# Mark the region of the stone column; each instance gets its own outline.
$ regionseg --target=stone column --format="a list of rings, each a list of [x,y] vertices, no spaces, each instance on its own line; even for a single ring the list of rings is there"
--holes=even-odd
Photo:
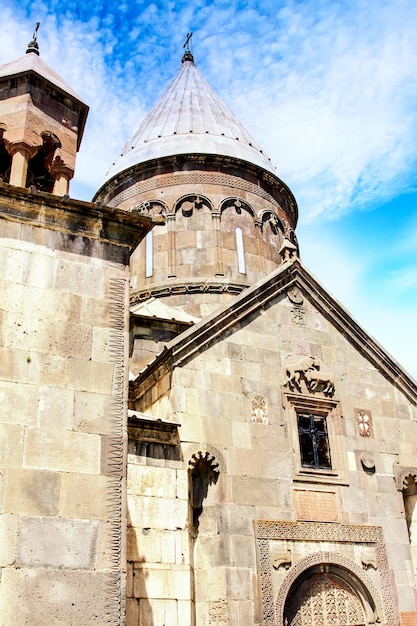
[[[72,178],[74,174],[74,170],[67,166],[64,162],[60,157],[56,157],[53,162],[50,168],[50,172],[54,180],[53,194],[58,196],[62,196],[68,194],[69,188],[69,182]]]
[[[167,213],[166,217],[166,221],[168,234],[168,277],[176,277],[175,258],[175,233],[174,229],[175,223],[175,213]]]
[[[9,184],[19,187],[26,187],[28,165],[29,159],[33,157],[41,146],[31,146],[23,142],[19,142],[13,143],[5,140],[5,145],[7,150],[12,157],[11,170]]]
[[[258,241],[258,253],[261,263],[261,271],[264,275],[266,271],[265,264],[265,255],[263,247],[264,247],[264,243],[262,225],[262,221],[256,218],[255,223],[256,233]]]
[[[213,211],[212,216],[214,225],[214,229],[216,234],[216,275],[220,276],[224,275],[223,258],[222,252],[221,229],[221,211]]]

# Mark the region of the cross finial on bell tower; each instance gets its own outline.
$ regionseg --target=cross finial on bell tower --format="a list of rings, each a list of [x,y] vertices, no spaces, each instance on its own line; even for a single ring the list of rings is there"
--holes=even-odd
[[[39,57],[39,46],[37,40],[37,34],[39,29],[40,23],[41,22],[37,22],[35,28],[32,38],[33,39],[29,42],[28,47],[26,51],[27,54],[32,52],[38,55]]]

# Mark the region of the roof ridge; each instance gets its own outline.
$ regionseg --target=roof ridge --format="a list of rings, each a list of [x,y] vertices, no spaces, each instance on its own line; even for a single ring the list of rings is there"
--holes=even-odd
[[[405,395],[412,404],[417,406],[417,383],[391,355],[372,337],[361,327],[343,305],[330,294],[304,265],[298,260],[283,263],[265,278],[240,293],[234,300],[179,335],[166,345],[163,350],[131,383],[131,389],[135,396],[135,390],[140,387],[142,392],[146,391],[146,379],[153,381],[159,369],[163,371],[182,365],[249,314],[259,309],[273,298],[287,290],[292,285],[297,284],[302,288],[304,293],[314,305],[346,338],[357,350],[377,368],[380,373]]]

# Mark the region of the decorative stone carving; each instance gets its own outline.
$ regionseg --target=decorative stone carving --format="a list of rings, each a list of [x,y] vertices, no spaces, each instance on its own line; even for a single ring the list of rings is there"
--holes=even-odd
[[[227,198],[221,203],[220,208],[221,213],[230,208],[234,208],[236,213],[240,216],[244,210],[253,217],[255,214],[253,208],[246,202],[240,198],[236,197],[235,198],[231,198]]]
[[[305,381],[305,376],[307,372],[315,369],[318,370],[320,366],[319,363],[315,357],[310,356],[308,357],[304,357],[299,360],[295,363],[286,367],[286,384],[291,391],[295,389],[301,392],[301,382],[303,378]]]
[[[285,610],[285,624],[291,624],[291,626],[310,626],[314,624],[323,624],[323,626],[338,626],[342,624],[363,624],[365,620],[364,609],[356,591],[343,577],[336,575],[331,571],[316,572],[300,582],[291,596]]]
[[[335,388],[334,380],[332,374],[324,372],[319,373],[312,371],[308,371],[305,373],[305,377],[306,383],[308,388],[311,393],[315,393],[317,391],[322,391],[326,395],[332,396],[334,394]]]
[[[219,293],[238,294],[246,287],[243,284],[223,283],[211,281],[206,281],[203,283],[197,283],[193,284],[187,283],[179,284],[138,292],[131,301],[131,304],[144,301],[153,297],[161,297],[187,293]]]
[[[288,297],[291,302],[296,305],[302,305],[304,301],[303,294],[300,288],[296,286],[292,286],[292,287],[288,289],[287,294]]]
[[[272,565],[275,570],[278,570],[281,566],[288,570],[292,563],[291,549],[284,552],[280,552],[272,553]]]
[[[160,215],[167,215],[168,211],[167,207],[162,201],[158,200],[149,200],[141,203],[141,204],[134,207],[131,210],[132,213],[143,214],[148,214],[153,216]]]
[[[358,435],[362,437],[372,437],[372,420],[370,411],[361,409],[355,409],[357,428]]]
[[[261,395],[257,395],[252,398],[251,411],[252,422],[259,422],[264,424],[268,424],[267,408],[265,400]]]
[[[340,567],[350,573],[369,594],[375,606],[373,619],[390,626],[396,626],[399,622],[398,612],[393,600],[390,573],[381,527],[307,522],[278,522],[262,520],[255,522],[255,533],[258,550],[258,563],[261,591],[263,626],[278,626],[283,624],[284,608],[289,593],[297,579],[310,568],[317,566],[325,567],[326,565]],[[291,565],[276,594],[273,589],[273,542],[277,540],[302,544],[308,543],[313,551],[315,541],[319,550]],[[322,552],[319,545],[323,542],[341,543],[341,546],[348,544],[367,544],[370,550],[366,550],[367,554],[374,553],[377,565],[377,579],[373,579],[364,571],[362,561],[360,565],[338,552]]]
[[[293,324],[297,326],[306,327],[306,311],[304,308],[298,307],[297,308],[291,309],[291,315]]]
[[[292,365],[286,367],[286,384],[291,391],[296,390],[302,393],[302,382],[310,393],[322,392],[326,396],[333,396],[335,389],[334,379],[332,374],[325,372],[319,372],[320,368],[320,364],[316,357],[304,357]]]
[[[366,552],[362,553],[361,558],[361,562],[364,570],[368,570],[368,569],[372,568],[377,571],[377,564],[376,557],[374,551],[370,552]]]
[[[138,182],[127,188],[123,188],[110,199],[103,201],[110,206],[115,206],[135,196],[164,187],[172,185],[184,185],[188,184],[197,185],[218,185],[240,189],[245,192],[253,193],[275,206],[277,210],[283,211],[288,210],[288,216],[293,222],[296,218],[295,208],[293,203],[287,201],[287,192],[283,187],[280,191],[280,202],[272,195],[261,186],[232,175],[226,174],[222,172],[176,172],[175,175],[167,175],[161,179],[152,177]],[[289,229],[289,227],[282,214],[280,216]]]
[[[410,477],[417,485],[417,467],[405,467],[398,465],[394,465],[394,470],[396,486],[398,491],[404,491],[408,489],[409,485],[409,481]]]
[[[205,197],[198,194],[194,195],[188,195],[178,200],[175,207],[175,213],[181,211],[184,217],[191,217],[195,209],[196,210],[201,210],[205,205],[211,212],[212,208],[210,201]]]

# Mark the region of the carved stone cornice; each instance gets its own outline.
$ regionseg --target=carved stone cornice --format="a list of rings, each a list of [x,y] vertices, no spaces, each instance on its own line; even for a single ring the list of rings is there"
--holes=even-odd
[[[0,183],[0,219],[23,223],[65,233],[75,234],[80,236],[126,247],[132,251],[156,223],[151,217],[133,215],[121,210],[82,201],[59,197],[45,192],[37,191],[33,194],[27,189],[18,188],[6,183]]]
[[[296,201],[291,191],[282,180],[270,173],[265,177],[266,172],[251,164],[219,155],[204,155],[204,159],[198,158],[196,162],[192,155],[178,155],[140,164],[118,174],[111,180],[105,183],[92,200],[101,200],[112,206],[116,206],[128,199],[140,194],[169,186],[174,186],[208,184],[219,185],[251,192],[274,205],[281,215],[287,217],[294,229],[298,219],[298,209]]]

